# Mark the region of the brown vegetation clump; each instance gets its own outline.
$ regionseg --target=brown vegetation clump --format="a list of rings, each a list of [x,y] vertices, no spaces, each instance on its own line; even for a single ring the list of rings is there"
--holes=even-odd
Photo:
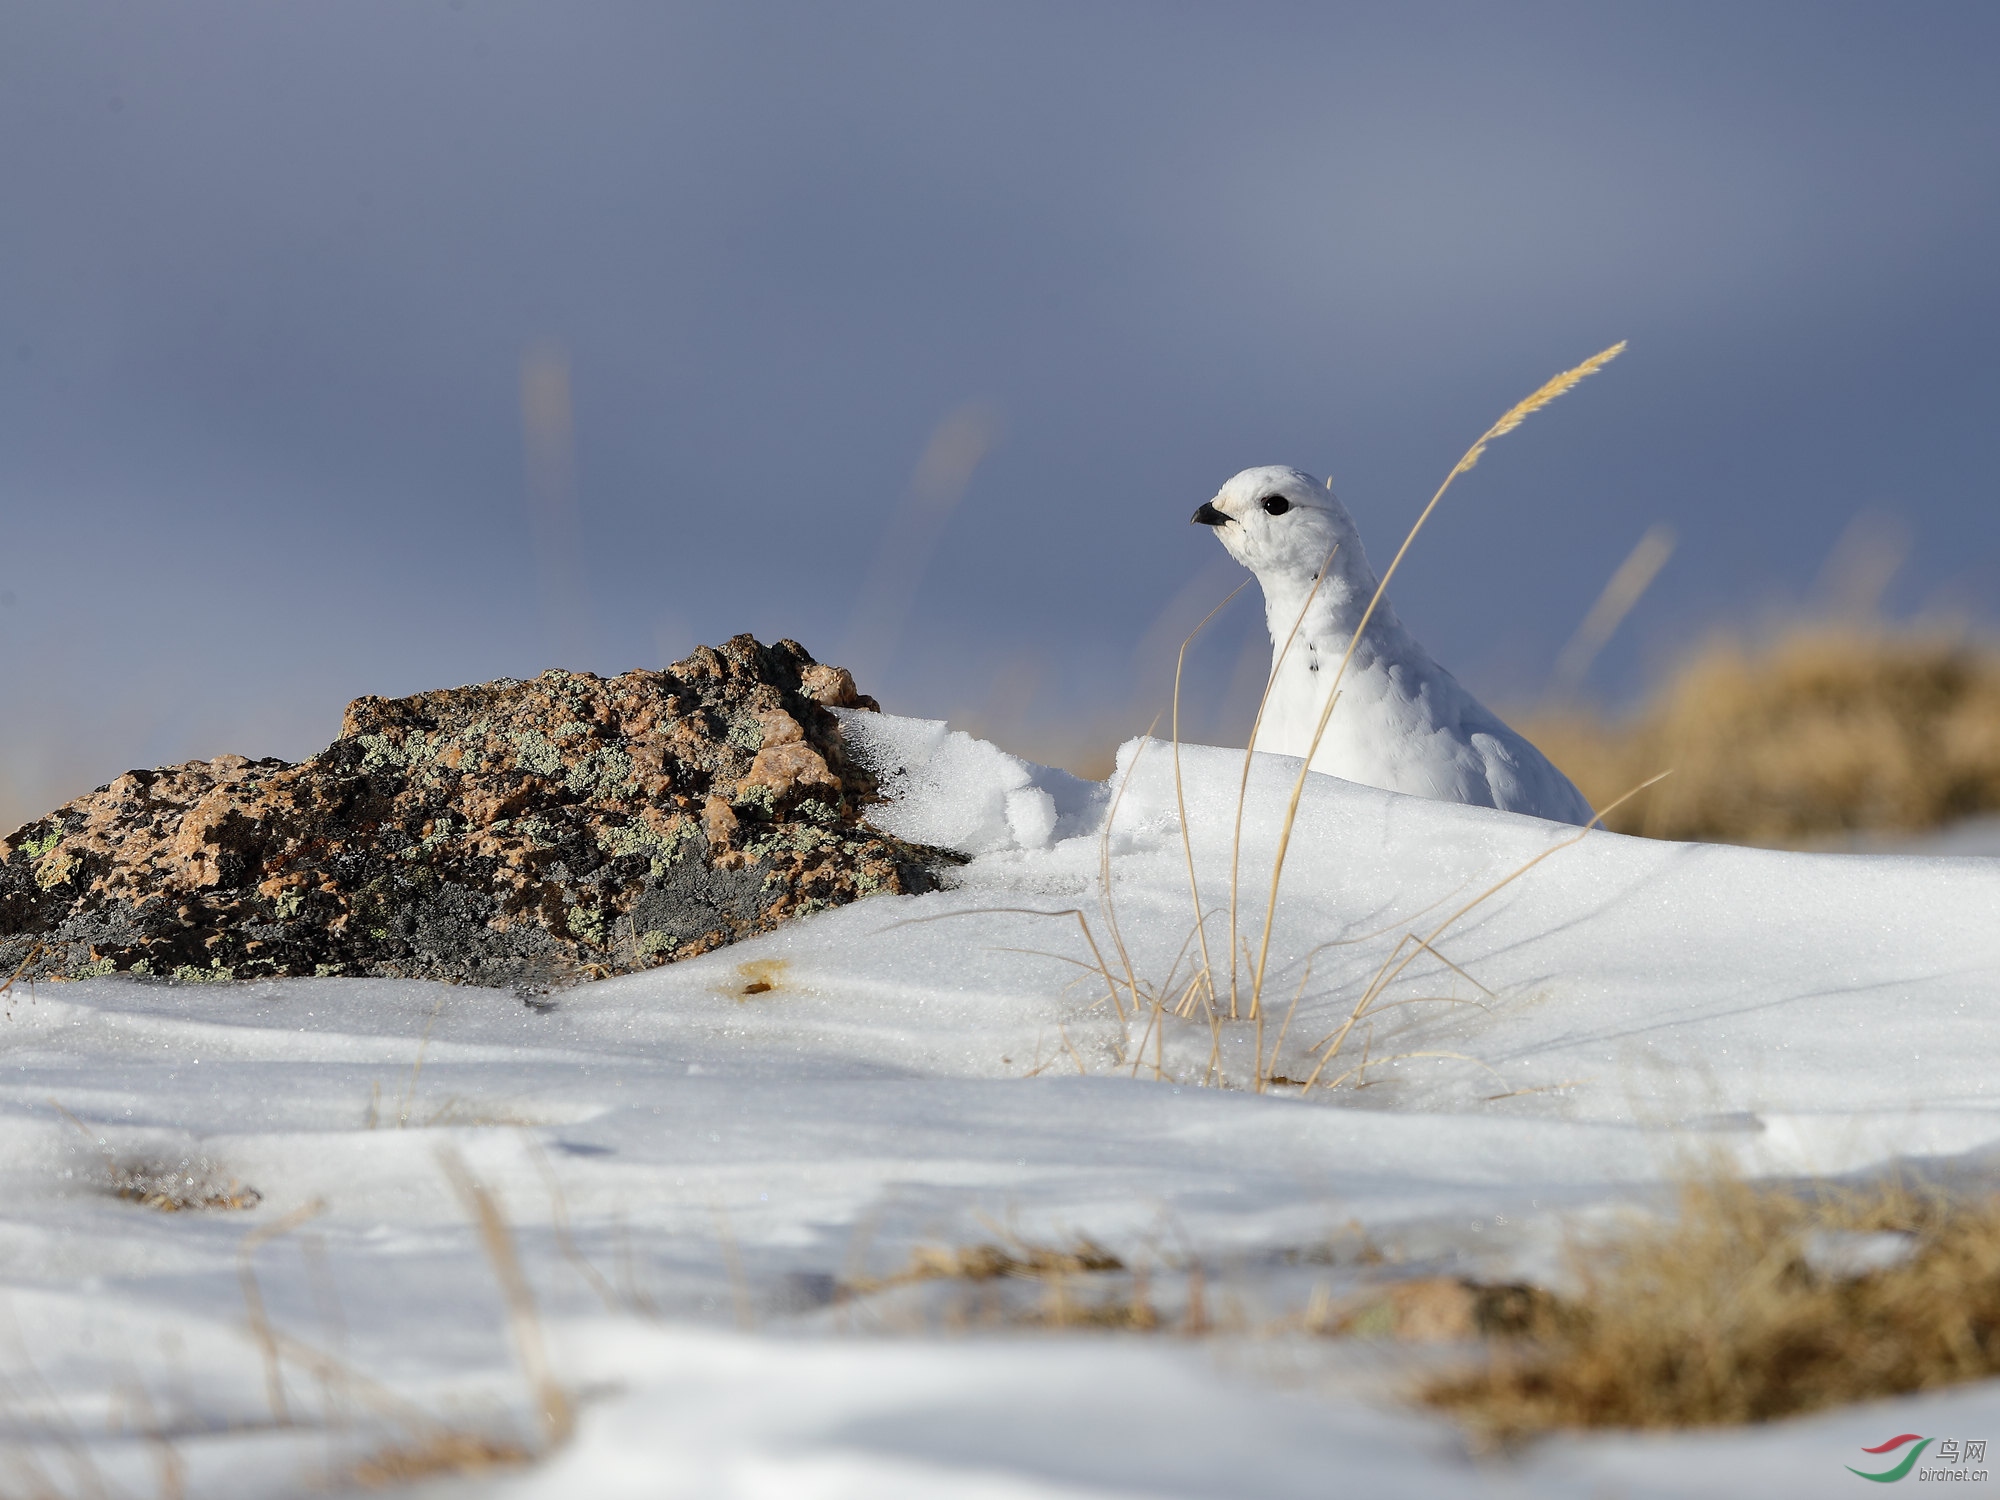
[[[1305,1320],[1307,1329],[1325,1335],[1391,1339],[1414,1343],[1438,1343],[1521,1334],[1536,1326],[1536,1320],[1554,1304],[1548,1292],[1520,1283],[1487,1284],[1469,1278],[1436,1276],[1387,1282],[1344,1306],[1321,1311],[1309,1307]]]
[[[1688,1185],[1672,1223],[1638,1229],[1573,1257],[1577,1291],[1531,1303],[1523,1336],[1498,1344],[1482,1368],[1437,1379],[1421,1392],[1427,1403],[1456,1413],[1486,1435],[1505,1440],[1557,1428],[1666,1428],[1758,1422],[1845,1403],[1955,1384],[2000,1374],[2000,1197],[1972,1200],[1893,1184],[1864,1194],[1811,1197],[1721,1179]]]
[[[1616,831],[1664,838],[1796,847],[1828,843],[1858,832],[1917,832],[2000,809],[2000,651],[1961,637],[1822,626],[1796,628],[1760,650],[1724,637],[1687,659],[1634,718],[1619,724],[1577,709],[1523,715],[1523,730],[1600,806],[1648,776],[1671,770],[1669,778],[1605,820]]]
[[[1159,1332],[1166,1323],[1150,1298],[1150,1279],[1143,1270],[1130,1269],[1120,1257],[1084,1236],[1063,1245],[1040,1245],[1008,1233],[1005,1244],[990,1242],[961,1246],[918,1244],[902,1268],[885,1276],[857,1278],[841,1288],[848,1297],[867,1297],[896,1288],[955,1282],[980,1293],[979,1297],[948,1302],[944,1309],[946,1321],[958,1327],[977,1322],[992,1326]],[[1033,1301],[1005,1294],[1008,1287],[1035,1288]],[[1192,1297],[1191,1323],[1200,1319],[1198,1290]]]
[[[385,1448],[356,1465],[346,1476],[351,1483],[364,1488],[389,1488],[447,1476],[480,1476],[500,1469],[520,1467],[533,1462],[537,1454],[523,1445],[473,1432],[442,1430],[410,1445]]]
[[[114,1195],[164,1213],[219,1209],[240,1210],[256,1207],[262,1200],[261,1193],[229,1176],[206,1158],[184,1157],[174,1160],[141,1160],[112,1162],[108,1170]]]
[[[906,1270],[888,1280],[897,1281],[958,1278],[977,1282],[1005,1278],[1039,1279],[1123,1270],[1123,1261],[1086,1238],[1064,1248],[1031,1245],[1020,1241],[1011,1247],[988,1243],[959,1247],[920,1245],[913,1250]]]

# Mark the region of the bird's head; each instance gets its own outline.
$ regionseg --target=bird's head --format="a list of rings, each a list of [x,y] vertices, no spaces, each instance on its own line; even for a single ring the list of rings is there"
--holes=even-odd
[[[1194,513],[1193,522],[1210,526],[1229,554],[1267,583],[1312,579],[1337,546],[1335,572],[1357,579],[1368,571],[1354,523],[1337,498],[1311,476],[1288,466],[1264,466],[1242,470]]]

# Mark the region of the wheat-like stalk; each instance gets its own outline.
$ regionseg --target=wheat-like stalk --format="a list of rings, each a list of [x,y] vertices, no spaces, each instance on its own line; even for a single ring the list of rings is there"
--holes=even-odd
[[[1603,367],[1627,346],[1623,340],[1574,367],[1557,375],[1506,411],[1472,446],[1451,471],[1417,519],[1381,579],[1353,635],[1328,688],[1328,697],[1305,755],[1284,818],[1275,856],[1265,922],[1252,981],[1251,1012],[1254,1017],[1260,1010],[1279,885],[1298,806],[1311,765],[1339,697],[1340,685],[1364,631],[1385,596],[1389,583],[1424,525],[1455,479],[1475,466],[1491,441],[1516,429],[1527,416],[1546,406]]]
[[[1200,946],[1203,981],[1206,985],[1211,1006],[1215,999],[1214,970],[1211,962],[1188,826],[1181,763],[1180,708],[1182,680],[1186,653],[1195,636],[1249,584],[1247,579],[1233,590],[1201,620],[1181,643],[1176,662],[1173,691],[1171,724],[1176,802],[1195,923],[1194,931]]]
[[[1516,429],[1527,416],[1550,404],[1582,381],[1600,370],[1627,347],[1626,341],[1622,340],[1575,367],[1556,376],[1507,411],[1473,446],[1447,478],[1446,483],[1475,466],[1490,441]]]
[[[1313,583],[1282,645],[1275,655],[1246,740],[1232,835],[1229,886],[1230,1020],[1238,1019],[1238,903],[1242,834],[1249,779],[1263,717],[1276,682],[1279,664],[1286,658],[1339,549],[1337,542],[1328,552],[1315,575]]]

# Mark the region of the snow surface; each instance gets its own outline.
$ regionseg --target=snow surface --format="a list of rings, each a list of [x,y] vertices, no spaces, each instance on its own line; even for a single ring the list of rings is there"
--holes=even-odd
[[[501,991],[339,979],[180,987],[102,980],[7,993],[0,1078],[0,1493],[274,1496],[332,1487],[367,1455],[447,1426],[530,1437],[532,1404],[490,1259],[439,1157],[450,1150],[499,1200],[534,1294],[556,1375],[580,1402],[577,1435],[540,1465],[421,1492],[537,1496],[1827,1495],[1866,1446],[1903,1431],[2000,1440],[2000,1383],[1724,1433],[1553,1438],[1507,1460],[1471,1454],[1458,1431],[1397,1399],[1437,1352],[1297,1333],[1302,1308],[1387,1276],[1438,1272],[1561,1278],[1564,1234],[1649,1202],[1691,1161],[1722,1160],[1752,1175],[1854,1174],[1913,1157],[1940,1171],[1982,1171],[2000,1151],[2000,861],[1792,853],[1649,842],[1307,777],[1272,927],[1265,1056],[1297,995],[1273,1072],[1299,1079],[1405,932],[1435,936],[1320,1077],[1370,1063],[1335,1090],[1255,1092],[1256,1026],[1156,1014],[1153,995],[1179,996],[1197,952],[1172,746],[1135,740],[1106,788],[1038,768],[936,724],[855,714],[847,722],[897,794],[881,824],[975,854],[952,891],[860,902],[700,959],[526,1003]],[[1085,1234],[1148,1272],[1155,1302],[1176,1321],[1199,1294],[1219,1334],[1047,1333],[983,1323],[977,1296],[948,1284],[835,1295],[903,1265],[917,1244],[1064,1243]],[[1212,957],[1225,966],[1230,857],[1242,752],[1183,746],[1180,777]],[[1257,756],[1244,808],[1239,935],[1254,956],[1295,759]],[[118,1171],[186,1161],[185,1175],[254,1186],[258,1207],[165,1214],[112,1196]],[[254,1289],[284,1350],[277,1391],[246,1300]],[[1098,972],[1078,911],[1113,975]]]

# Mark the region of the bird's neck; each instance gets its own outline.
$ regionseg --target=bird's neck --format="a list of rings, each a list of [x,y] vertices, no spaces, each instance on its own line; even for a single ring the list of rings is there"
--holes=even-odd
[[[1367,570],[1343,570],[1335,567],[1321,583],[1310,576],[1291,575],[1260,579],[1265,597],[1267,621],[1275,651],[1295,634],[1298,644],[1310,643],[1322,651],[1344,652],[1377,593],[1377,581]],[[1359,661],[1402,636],[1402,628],[1385,597],[1375,608],[1355,657]]]

